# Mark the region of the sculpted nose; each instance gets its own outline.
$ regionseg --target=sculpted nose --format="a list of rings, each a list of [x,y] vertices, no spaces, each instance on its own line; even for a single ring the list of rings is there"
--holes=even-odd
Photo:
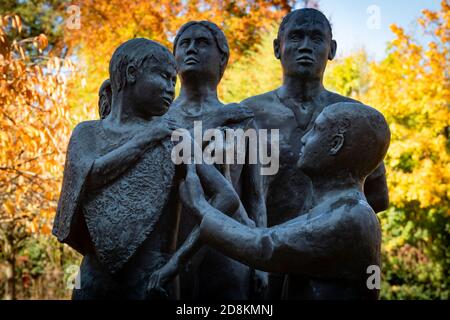
[[[301,41],[299,46],[298,49],[299,52],[309,51],[310,53],[312,50],[311,45],[309,37],[305,36],[307,37],[304,37],[302,41]]]
[[[186,53],[188,54],[197,53],[197,50],[195,46],[195,41],[191,41],[187,49]]]
[[[172,81],[171,84],[167,87],[165,91],[166,91],[166,92],[169,96],[174,97],[175,93],[175,85]]]

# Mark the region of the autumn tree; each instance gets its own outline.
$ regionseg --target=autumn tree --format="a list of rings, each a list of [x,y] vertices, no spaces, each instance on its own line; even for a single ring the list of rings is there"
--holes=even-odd
[[[379,109],[386,117],[390,125],[392,135],[390,148],[386,159],[388,179],[392,208],[380,215],[384,240],[383,253],[386,285],[383,289],[383,295],[388,298],[434,298],[449,299],[449,273],[450,265],[449,257],[450,237],[450,161],[449,152],[450,98],[449,59],[450,37],[450,4],[443,0],[439,12],[424,10],[419,22],[424,33],[429,36],[429,43],[425,46],[401,28],[395,25],[391,27],[396,37],[389,46],[387,58],[380,62],[371,64],[369,89],[364,97],[365,102]]]
[[[1,0],[0,11],[0,15],[10,15],[14,14],[21,17],[22,25],[21,34],[23,38],[30,38],[45,34],[48,40],[48,46],[43,50],[47,53],[51,51],[53,56],[64,57],[69,53],[69,48],[64,42],[64,21],[67,15],[66,8],[72,2],[69,0],[44,0],[34,1],[12,0]],[[24,49],[36,49],[31,46]]]
[[[430,36],[430,41],[426,47],[398,26],[391,27],[396,37],[389,46],[386,58],[380,61],[371,61],[362,49],[344,57],[338,58],[328,64],[324,79],[326,89],[355,98],[378,109],[385,115],[392,132],[391,145],[386,158],[387,176],[392,207],[378,215],[383,232],[382,261],[383,279],[381,297],[385,299],[449,299],[449,287],[450,208],[449,203],[450,190],[449,135],[450,116],[449,49],[449,7],[444,0],[440,12],[424,11],[424,15],[419,21],[424,33]],[[272,41],[276,33],[272,31],[263,36],[263,40],[256,50],[241,59],[229,68],[221,85],[221,95],[226,102],[239,101],[247,97],[276,89],[281,83],[281,73],[280,62],[273,57]]]
[[[261,34],[261,42],[250,52],[243,56],[228,68],[224,75],[224,77],[219,86],[219,96],[225,103],[238,102],[255,95],[264,93],[275,89],[281,85],[282,77],[282,71],[280,61],[275,58],[273,51],[273,41],[276,37],[277,31],[277,27],[274,23],[269,30]]]
[[[71,100],[71,104],[76,108],[84,110],[88,108],[94,108],[97,97],[97,90],[104,79],[108,77],[108,63],[112,53],[119,44],[131,38],[138,37],[146,37],[157,41],[171,48],[174,37],[181,25],[191,20],[209,20],[219,25],[225,33],[229,42],[231,52],[230,65],[261,42],[261,31],[267,30],[273,22],[278,22],[290,9],[293,1],[281,0],[227,0],[223,1],[213,0],[192,0],[188,1],[178,0],[149,1],[121,0],[103,1],[85,0],[79,2],[80,11],[79,16],[80,28],[66,28],[65,40],[75,51],[79,60],[80,71],[85,74],[81,82],[78,78],[74,84],[73,91],[78,93]]]
[[[65,148],[70,132],[69,109],[66,101],[64,76],[71,67],[70,62],[47,57],[41,53],[47,45],[47,37],[43,34],[30,38],[21,38],[22,27],[20,18],[16,15],[0,16],[0,190],[0,258],[8,263],[7,278],[7,298],[16,299],[16,272],[17,254],[23,247],[26,239],[40,233],[49,234],[58,198],[65,155]],[[34,46],[37,55],[29,55],[28,46]]]

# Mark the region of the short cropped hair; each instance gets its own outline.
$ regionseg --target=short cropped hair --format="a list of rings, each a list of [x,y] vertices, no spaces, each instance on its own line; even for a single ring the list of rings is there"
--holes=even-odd
[[[284,17],[279,27],[278,33],[277,36],[278,41],[282,41],[281,40],[284,34],[286,26],[291,19],[292,17],[303,14],[307,14],[317,18],[324,21],[329,30],[331,38],[333,37],[331,24],[330,23],[326,16],[320,11],[316,9],[312,8],[303,8],[301,9],[293,10]]]
[[[379,165],[383,160],[387,152],[390,141],[390,129],[384,117],[378,110],[360,103],[352,102],[339,102],[325,107],[322,113],[327,119],[336,132],[344,136],[344,144],[342,152],[347,153],[343,162],[351,163],[352,169],[357,175],[366,177],[372,173]]]
[[[171,64],[175,69],[175,61],[173,56],[167,48],[156,42],[145,38],[135,38],[122,43],[114,52],[110,61],[109,70],[112,91],[113,95],[117,93],[125,87],[126,83],[126,73],[127,67],[132,63],[137,69],[146,61],[154,60],[157,63],[164,65]]]

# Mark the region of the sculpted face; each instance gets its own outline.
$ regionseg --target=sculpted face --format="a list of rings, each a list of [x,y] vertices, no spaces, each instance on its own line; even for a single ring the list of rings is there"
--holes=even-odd
[[[179,74],[183,79],[183,76],[189,73],[198,73],[216,78],[220,78],[220,68],[223,57],[212,34],[208,29],[200,25],[192,25],[185,30],[180,37],[177,44],[175,58]]]
[[[331,33],[325,18],[317,14],[305,13],[300,13],[293,16],[287,23],[280,39],[275,41],[275,54],[281,61],[285,75],[309,78],[321,78],[324,72],[328,60],[333,59],[336,51],[336,42],[331,39]]]
[[[299,155],[299,159],[297,163],[298,168],[302,169],[306,173],[325,173],[336,164],[335,160],[335,156],[343,146],[344,140],[344,136],[337,131],[331,124],[328,117],[325,113],[321,113],[317,118],[313,126],[303,137],[301,141],[301,146]]]
[[[137,111],[142,117],[147,118],[153,116],[160,116],[167,112],[168,109],[174,98],[176,79],[176,72],[175,67],[165,61],[162,57],[159,62],[152,58],[153,61],[146,61],[139,69],[129,66],[127,70],[127,77],[134,82],[133,89],[133,95],[135,99],[134,104],[133,104]]]

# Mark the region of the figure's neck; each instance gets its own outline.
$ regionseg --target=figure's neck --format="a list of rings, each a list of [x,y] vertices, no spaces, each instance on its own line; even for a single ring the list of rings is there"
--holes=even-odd
[[[195,82],[183,81],[181,86],[180,93],[178,99],[182,104],[188,107],[191,105],[202,105],[216,103],[218,102],[217,86],[216,84],[208,83],[207,81],[203,82]]]
[[[111,108],[111,112],[105,120],[110,123],[114,125],[126,126],[127,125],[139,125],[151,119],[144,119],[138,115],[134,113],[134,109],[132,105],[129,105],[132,103],[132,99],[128,99],[122,92],[112,98]]]
[[[283,80],[283,84],[279,90],[280,95],[284,98],[288,98],[300,101],[306,101],[313,100],[321,95],[325,90],[322,77],[312,78],[303,78],[295,77],[284,75]]]
[[[359,178],[355,177],[350,173],[344,174],[314,176],[310,177],[312,182],[313,190],[313,200],[316,205],[325,201],[329,199],[351,193],[358,192],[363,193],[363,182]]]

